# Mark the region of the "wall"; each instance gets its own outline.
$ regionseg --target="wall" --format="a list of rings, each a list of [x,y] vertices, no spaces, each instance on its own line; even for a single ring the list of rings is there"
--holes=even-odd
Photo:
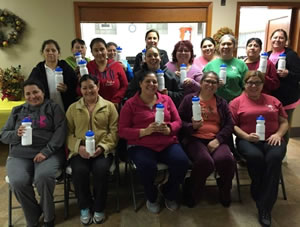
[[[27,23],[27,28],[23,35],[22,41],[18,44],[5,49],[0,49],[0,67],[8,67],[11,65],[22,65],[24,73],[28,75],[33,67],[41,60],[40,49],[42,41],[46,39],[52,38],[58,41],[61,47],[61,57],[64,58],[70,55],[70,41],[75,37],[74,19],[73,0],[53,0],[49,1],[45,0],[0,0],[0,5],[1,9],[8,9],[21,18]],[[213,4],[212,29],[212,35],[221,27],[226,26],[232,28],[234,31],[235,26],[236,12],[236,5],[238,1],[243,2],[248,2],[244,0],[227,0],[226,6],[221,6],[220,4],[221,0],[212,0]],[[295,114],[293,122],[293,126],[300,127],[300,116]],[[257,2],[283,2],[280,0],[254,0]],[[125,0],[124,2],[142,2],[139,0]],[[181,2],[177,0],[169,0],[165,2]],[[207,0],[199,0],[196,2],[211,2]],[[288,0],[291,2],[300,2],[300,0]],[[161,0],[154,0],[160,3]],[[147,0],[150,2],[155,2],[152,0]],[[110,2],[118,2],[114,0]],[[189,0],[193,2],[197,0]]]

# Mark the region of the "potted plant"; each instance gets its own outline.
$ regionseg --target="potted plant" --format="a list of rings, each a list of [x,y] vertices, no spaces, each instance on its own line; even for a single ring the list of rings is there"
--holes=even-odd
[[[16,101],[21,100],[22,96],[22,84],[24,81],[24,76],[21,72],[21,67],[20,65],[16,67],[12,66],[9,68],[1,69],[0,67],[0,90],[2,97],[2,101],[6,98],[11,101]]]

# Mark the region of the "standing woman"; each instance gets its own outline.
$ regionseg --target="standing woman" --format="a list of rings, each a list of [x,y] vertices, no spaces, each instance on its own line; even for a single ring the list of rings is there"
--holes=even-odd
[[[124,97],[128,86],[128,82],[124,71],[120,63],[116,62],[112,59],[108,59],[107,54],[107,45],[105,41],[101,38],[94,38],[90,44],[91,51],[93,56],[94,56],[94,60],[90,61],[87,66],[89,73],[97,77],[99,82],[99,95],[105,99],[114,103],[117,108]]]
[[[185,64],[187,67],[187,77],[182,85],[186,95],[187,94],[194,92],[199,91],[200,86],[199,85],[200,80],[202,75],[202,71],[194,64],[193,63],[194,59],[194,55],[193,46],[191,42],[187,40],[182,40],[184,41],[180,41],[176,44],[172,53],[172,62],[167,62],[166,66],[169,70],[173,72],[180,78],[180,68],[181,64]]]
[[[76,100],[76,90],[77,78],[73,69],[69,66],[67,62],[63,60],[59,60],[60,52],[60,48],[58,44],[55,40],[50,39],[43,42],[41,52],[45,60],[37,64],[37,65],[32,71],[29,77],[30,80],[37,80],[41,82],[45,89],[45,98],[51,99],[60,106],[65,112],[69,106]],[[56,88],[55,77],[55,70],[58,66],[62,68],[63,72],[63,83],[60,83]]]
[[[272,51],[268,51],[269,58],[278,69],[278,63],[279,55],[283,53],[286,54],[286,70],[277,70],[280,82],[280,85],[278,89],[272,92],[272,95],[281,101],[288,115],[289,128],[291,127],[292,117],[294,110],[299,103],[299,92],[300,70],[300,60],[296,52],[286,46],[288,39],[286,31],[282,29],[276,29],[272,34],[270,38],[271,39]],[[289,134],[290,128],[287,133],[284,138],[287,144],[289,140]]]
[[[220,86],[218,89],[216,94],[222,97],[229,102],[233,99],[241,94],[243,89],[243,79],[245,74],[248,70],[247,65],[243,61],[238,59],[233,56],[233,53],[236,47],[237,43],[235,37],[229,34],[225,34],[220,40],[220,45],[219,50],[220,54],[220,58],[213,60],[206,65],[203,71],[205,72],[209,71],[213,71],[220,75],[220,66],[225,63],[227,67],[226,72],[227,76],[225,85],[221,79],[220,81]]]
[[[81,55],[82,59],[86,60],[88,63],[90,60],[90,59],[85,57],[87,48],[84,40],[77,38],[73,40],[72,40],[71,44],[71,48],[72,56],[67,57],[65,60],[73,69],[74,70],[78,69],[77,70],[77,74],[79,72],[76,60],[74,55],[79,52]]]
[[[244,61],[247,65],[249,70],[258,70],[260,62],[260,53],[262,49],[262,41],[258,38],[250,38],[247,42],[246,47],[246,51],[247,57]],[[262,92],[266,93],[267,94],[271,94],[272,91],[277,89],[280,85],[280,83],[279,78],[278,78],[276,69],[273,63],[268,59],[267,62],[267,66],[265,76],[265,80]]]
[[[200,45],[202,53],[202,56],[200,56],[194,59],[194,64],[199,67],[202,72],[203,70],[203,69],[207,63],[216,58],[215,52],[215,48],[216,44],[213,38],[209,37],[207,37],[203,39],[202,40],[200,44]]]
[[[147,31],[145,36],[146,48],[147,49],[153,46],[153,47],[157,47],[159,40],[159,34],[157,30],[153,29]],[[144,62],[142,53],[140,53],[136,55],[133,71],[134,73],[140,70]],[[160,64],[161,68],[167,63],[169,62],[168,55],[166,51],[165,50],[159,49],[161,61]]]

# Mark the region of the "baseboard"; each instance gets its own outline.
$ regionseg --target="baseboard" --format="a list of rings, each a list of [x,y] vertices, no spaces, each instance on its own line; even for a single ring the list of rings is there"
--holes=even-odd
[[[290,137],[300,137],[300,127],[292,127],[290,130]]]

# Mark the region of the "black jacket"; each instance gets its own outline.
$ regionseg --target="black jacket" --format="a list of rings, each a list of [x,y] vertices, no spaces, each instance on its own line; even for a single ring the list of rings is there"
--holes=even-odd
[[[65,112],[69,106],[74,102],[76,101],[76,94],[77,78],[75,73],[73,69],[63,60],[59,60],[57,65],[63,69],[63,78],[64,82],[67,86],[67,91],[61,94],[62,99],[64,106]],[[41,82],[43,85],[45,89],[45,98],[46,98],[50,99],[50,95],[49,90],[46,73],[45,65],[45,61],[38,63],[36,67],[34,68],[33,69],[29,77],[29,79],[37,80]]]

